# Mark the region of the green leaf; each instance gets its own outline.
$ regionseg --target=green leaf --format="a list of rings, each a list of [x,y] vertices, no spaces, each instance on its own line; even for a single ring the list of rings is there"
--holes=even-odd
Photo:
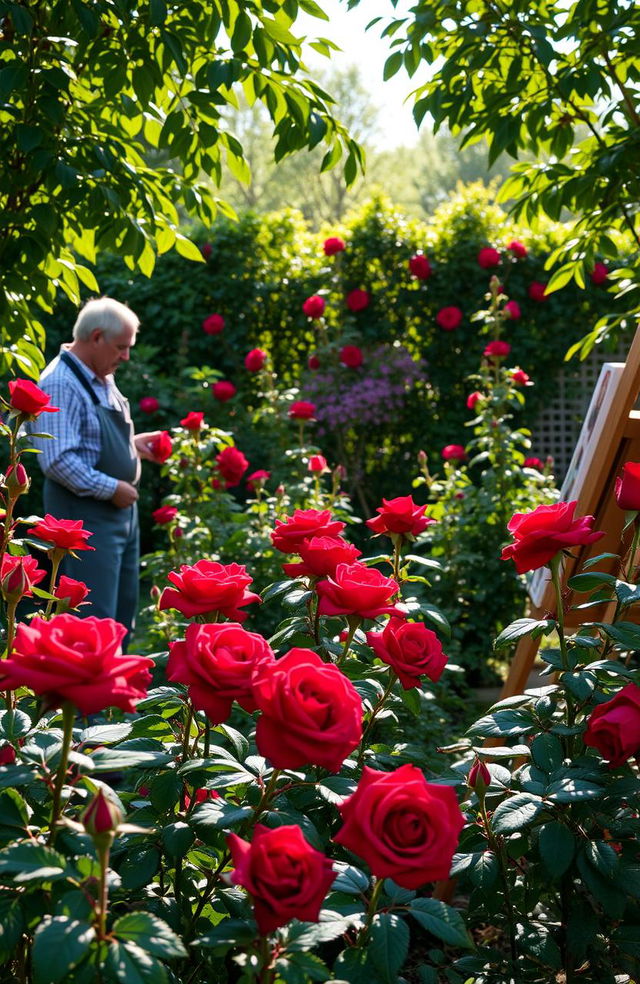
[[[128,722],[124,722],[116,724],[97,725],[86,728],[80,734],[80,742],[83,743],[91,742],[97,745],[103,745],[112,744],[123,740],[129,736],[133,729],[133,724]]]
[[[162,831],[162,838],[168,854],[173,858],[180,858],[185,856],[195,839],[195,834],[191,827],[183,821],[177,821],[164,827]]]
[[[8,847],[0,851],[0,878],[11,874],[13,881],[21,883],[36,879],[49,881],[63,876],[66,868],[66,862],[63,856],[51,848],[32,842],[26,842]]]
[[[475,861],[469,866],[468,873],[471,883],[485,891],[486,891],[494,885],[497,879],[499,872],[499,867],[497,858],[494,852],[490,851],[483,851]]]
[[[339,863],[333,866],[338,870],[338,874],[332,886],[334,891],[342,892],[346,894],[359,895],[367,891],[369,886],[370,880],[361,870],[351,865]]]
[[[539,850],[544,864],[550,874],[554,878],[559,878],[565,873],[574,857],[575,849],[574,837],[565,824],[554,820],[544,824],[539,830]]]
[[[613,878],[619,866],[619,858],[613,847],[609,844],[603,841],[592,841],[585,844],[583,849],[584,855],[590,865],[602,876],[609,879]]]
[[[227,950],[232,947],[242,947],[254,940],[257,934],[257,930],[255,924],[238,919],[225,918],[208,933],[196,939],[195,943],[200,946],[223,950]]]
[[[432,898],[419,898],[410,903],[408,911],[426,930],[445,944],[470,949],[474,948],[474,944],[469,935],[462,915],[458,910],[442,902]]]
[[[7,832],[6,840],[15,838],[18,831],[25,834],[29,819],[27,805],[22,797],[16,789],[10,788],[0,792],[0,836],[5,836],[4,827]]]
[[[568,580],[567,585],[573,590],[580,592],[588,592],[600,587],[604,584],[616,584],[616,578],[612,575],[601,572],[592,572],[588,573],[583,573],[576,575]]]
[[[135,767],[146,768],[152,768],[166,765],[173,760],[173,756],[168,753],[158,751],[130,750],[101,748],[95,750],[91,755],[95,773],[118,771]]]
[[[530,714],[516,710],[506,709],[499,710],[476,721],[469,730],[468,734],[486,737],[513,737],[526,735],[536,728],[536,724]]]
[[[640,585],[634,584],[630,584],[620,580],[616,581],[615,593],[621,607],[623,608],[640,601]]]
[[[382,981],[386,984],[396,984],[399,971],[407,958],[409,945],[409,930],[407,925],[399,915],[388,913],[375,913],[369,933],[368,954]]]
[[[134,942],[143,950],[156,956],[167,959],[176,958],[183,958],[187,956],[187,952],[180,939],[164,921],[155,916],[145,912],[135,912],[124,915],[113,924],[112,935],[121,940]]]
[[[334,965],[334,973],[336,981],[344,981],[350,984],[372,984],[372,969],[368,965],[368,951],[359,947],[350,947],[340,953]]]
[[[132,845],[128,849],[124,860],[118,870],[122,880],[123,888],[135,891],[150,884],[160,867],[161,853],[157,847],[145,845]]]
[[[550,773],[561,767],[564,756],[563,747],[561,742],[557,736],[546,733],[543,733],[534,738],[531,744],[531,754],[534,764],[538,767],[549,773]]]
[[[34,984],[58,984],[80,963],[87,954],[95,935],[93,927],[77,920],[73,920],[65,916],[52,916],[45,915],[35,932],[33,942],[32,955],[34,974]]]
[[[494,643],[494,648],[499,649],[504,648],[516,642],[521,638],[528,635],[536,638],[551,631],[555,626],[555,621],[550,619],[542,620],[538,620],[530,618],[522,618],[516,620],[504,629],[497,638]]]
[[[161,813],[165,813],[171,810],[179,801],[183,791],[184,785],[182,779],[177,775],[175,771],[169,771],[160,774],[153,779],[150,785],[149,797],[154,808]]]
[[[520,830],[533,823],[545,808],[545,804],[541,798],[529,793],[519,793],[504,800],[498,805],[493,815],[491,823],[495,833],[506,834]]]
[[[0,897],[0,961],[4,962],[8,960],[21,938],[24,925],[24,921],[20,904],[20,900],[11,893],[3,893]]]
[[[123,984],[168,984],[168,977],[166,967],[153,956],[130,941],[123,943],[114,940],[109,943],[108,951],[105,963],[105,968],[111,980]]]
[[[604,793],[603,788],[594,783],[584,780],[572,778],[571,776],[566,776],[549,785],[547,789],[547,797],[557,803],[566,803],[582,801],[594,799],[601,797]]]
[[[630,622],[619,622],[613,625],[597,622],[592,624],[602,629],[605,635],[612,639],[616,645],[624,650],[631,650],[640,649],[640,626]]]
[[[19,710],[8,710],[0,712],[0,737],[12,743],[16,740],[23,737],[28,734],[32,726],[31,718],[25,713]]]

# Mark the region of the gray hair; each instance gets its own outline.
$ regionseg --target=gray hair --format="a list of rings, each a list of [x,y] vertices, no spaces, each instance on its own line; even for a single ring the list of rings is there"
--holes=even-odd
[[[80,312],[73,328],[73,340],[87,340],[95,329],[100,329],[108,340],[112,340],[123,332],[124,327],[132,327],[134,334],[134,339],[139,326],[139,319],[132,310],[125,305],[109,297],[104,297],[89,300],[83,307]]]

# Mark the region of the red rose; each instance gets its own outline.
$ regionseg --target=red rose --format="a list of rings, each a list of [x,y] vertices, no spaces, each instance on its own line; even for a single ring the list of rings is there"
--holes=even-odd
[[[262,487],[267,480],[271,477],[271,473],[263,469],[258,469],[246,478],[246,483],[248,490],[255,491],[256,487]]]
[[[257,708],[252,691],[252,676],[257,668],[274,660],[273,650],[261,635],[247,631],[238,624],[230,622],[213,624],[192,624],[187,627],[184,641],[171,643],[166,675],[170,681],[187,685],[189,696],[195,709],[203,711],[214,725],[222,723],[229,718],[234,700],[250,713]]]
[[[537,457],[529,457],[524,459],[523,467],[527,467],[535,469],[542,472],[545,466],[541,459]]]
[[[171,456],[173,449],[172,439],[167,431],[161,431],[151,442],[150,449],[155,461],[159,463],[164,463]]]
[[[507,249],[517,258],[524,258],[527,256],[528,252],[527,248],[520,242],[515,240],[508,243]]]
[[[237,390],[235,386],[231,381],[221,380],[213,384],[212,389],[212,394],[214,398],[223,403],[228,401],[236,395]]]
[[[608,267],[603,263],[597,261],[590,275],[591,280],[594,285],[602,285],[608,280]]]
[[[346,305],[352,312],[356,313],[366,309],[369,305],[370,301],[370,296],[367,291],[357,288],[348,293],[346,297]]]
[[[485,397],[480,391],[475,391],[469,395],[466,402],[467,409],[473,410],[479,401],[483,401]]]
[[[253,349],[247,353],[244,360],[245,368],[250,372],[255,373],[263,369],[267,361],[267,353],[260,349]]]
[[[298,553],[300,546],[312,537],[338,537],[345,527],[345,523],[333,519],[330,510],[320,510],[311,509],[303,510],[297,509],[291,517],[285,516],[284,520],[276,520],[275,528],[271,535],[272,544],[275,548],[284,553]]]
[[[616,479],[615,488],[615,493],[616,501],[620,509],[627,511],[635,511],[640,510],[640,462],[633,462],[629,461],[624,464],[621,476]]]
[[[249,465],[249,462],[243,453],[235,447],[231,446],[223,449],[215,458],[220,474],[225,481],[226,488],[237,486],[240,482]]]
[[[97,838],[99,843],[105,843],[105,838],[100,835],[112,835],[106,839],[106,843],[110,843],[113,836],[117,831],[123,820],[123,816],[119,807],[105,795],[104,791],[100,788],[93,796],[87,808],[81,813],[80,818],[86,833],[93,838]]]
[[[187,415],[187,416],[180,421],[181,426],[182,426],[189,430],[196,431],[200,430],[204,422],[204,413],[191,411]]]
[[[441,453],[442,458],[446,461],[461,461],[466,459],[467,455],[464,447],[457,444],[452,444],[444,447]]]
[[[165,525],[171,523],[178,516],[178,509],[175,507],[167,505],[160,507],[152,512],[152,517],[155,523],[159,525]]]
[[[44,697],[50,707],[60,707],[68,700],[85,716],[103,711],[108,707],[115,706],[132,713],[137,701],[145,697],[151,678],[152,660],[146,657],[122,654],[121,643],[127,631],[124,626],[110,618],[80,617],[70,614],[61,614],[48,621],[35,617],[30,623],[18,625],[12,654],[0,667],[0,685],[3,690],[13,690],[23,686]]]
[[[193,801],[198,804],[211,800],[220,799],[220,794],[214,789],[199,788],[194,791],[193,798],[186,793],[183,796],[185,810],[189,810]]]
[[[517,385],[525,386],[531,382],[529,375],[521,369],[517,369],[511,373],[511,378],[513,382]]]
[[[224,330],[225,324],[225,319],[219,313],[214,313],[203,320],[202,325],[203,332],[209,335],[218,335]]]
[[[547,284],[542,282],[534,281],[528,286],[528,295],[533,300],[540,303],[546,301],[548,298],[546,292]]]
[[[312,295],[303,302],[302,309],[304,314],[311,319],[320,319],[324,313],[326,305],[324,298],[319,295]]]
[[[383,614],[403,614],[390,600],[399,590],[398,584],[394,579],[385,577],[380,571],[357,561],[351,564],[343,563],[338,565],[334,575],[318,583],[316,588],[318,595],[318,610],[320,614],[329,616],[342,615],[373,619]]]
[[[511,300],[506,302],[504,306],[504,310],[507,314],[510,320],[518,320],[521,316],[521,310],[519,304],[515,301]]]
[[[318,370],[321,364],[318,355],[312,354],[308,359],[308,368],[313,371]]]
[[[158,410],[160,405],[158,400],[154,397],[149,396],[145,397],[142,397],[139,402],[139,407],[140,411],[146,414],[150,414],[154,413]]]
[[[417,253],[410,258],[408,264],[411,275],[418,280],[426,280],[432,275],[432,267],[427,257],[423,254]]]
[[[6,470],[4,484],[9,493],[11,498],[15,498],[27,492],[30,486],[30,480],[23,464],[19,461],[15,466],[10,464]]]
[[[468,774],[467,781],[468,787],[477,793],[483,793],[491,783],[491,775],[487,766],[477,757]]]
[[[0,747],[0,766],[5,766],[13,764],[17,758],[15,748],[9,744],[5,744]]]
[[[159,610],[176,609],[188,618],[196,615],[217,613],[227,618],[241,622],[245,620],[248,614],[238,609],[251,603],[260,601],[259,596],[247,590],[253,579],[247,574],[244,566],[233,563],[226,565],[211,560],[200,560],[193,566],[181,565],[179,572],[172,571],[168,575],[168,579],[175,587],[163,589],[159,604]]]
[[[405,889],[416,889],[428,882],[446,879],[464,822],[453,787],[428,783],[419,769],[411,764],[406,764],[387,774],[365,766],[357,790],[338,807],[345,823],[333,840],[363,858],[377,878],[390,878]]]
[[[323,249],[326,256],[332,256],[340,252],[345,250],[346,246],[345,242],[340,237],[328,237],[323,244]]]
[[[85,542],[93,534],[84,528],[81,520],[76,521],[70,520],[58,519],[47,513],[43,520],[39,521],[36,526],[28,530],[29,533],[51,544],[53,548],[72,552],[80,550],[94,550],[94,548]]]
[[[9,404],[11,408],[35,418],[43,412],[59,412],[59,408],[47,405],[50,401],[50,396],[28,379],[18,379],[8,381],[10,395]]]
[[[490,360],[495,360],[506,357],[511,352],[511,347],[509,343],[501,340],[496,340],[487,344],[483,352],[484,357]]]
[[[367,641],[373,650],[376,657],[391,667],[398,677],[405,690],[420,686],[420,677],[426,675],[430,680],[437,682],[441,676],[447,661],[438,637],[421,622],[407,622],[403,619],[391,618],[381,632],[366,632]]]
[[[294,825],[283,825],[271,830],[258,823],[254,829],[252,842],[245,841],[232,832],[226,836],[234,867],[230,875],[232,883],[245,888],[252,898],[255,918],[260,934],[265,936],[294,919],[317,923],[323,901],[336,876],[330,860],[306,841],[300,828]]]
[[[4,553],[0,563],[0,585],[2,594],[7,601],[18,601],[23,597],[32,597],[32,587],[41,582],[46,575],[46,571],[40,569],[36,558],[30,555],[16,556]]]
[[[363,709],[361,699],[353,685],[336,665],[324,662],[318,654],[309,649],[295,648],[273,663],[259,668],[253,679],[253,694],[260,713],[256,729],[256,743],[260,754],[269,759],[276,769],[296,769],[303,766],[316,765],[338,773],[344,761],[361,741]]]
[[[448,306],[439,310],[435,319],[438,325],[445,331],[453,331],[459,326],[463,318],[463,312],[458,306]]]
[[[477,257],[478,264],[485,269],[489,269],[496,266],[500,263],[500,253],[494,247],[485,247],[480,250]]]
[[[308,469],[311,473],[315,472],[322,473],[329,470],[327,464],[326,458],[319,454],[309,456]]]
[[[293,419],[306,420],[311,420],[315,419],[316,405],[312,402],[300,400],[290,404],[288,412],[289,417]]]
[[[209,259],[212,253],[212,245],[206,241],[201,247],[201,253],[204,259],[207,260]]]
[[[366,521],[366,525],[377,535],[385,534],[390,535],[417,536],[435,521],[426,516],[427,505],[419,505],[415,503],[410,495],[389,500],[383,499],[383,505],[376,510],[379,515]]]
[[[283,565],[283,571],[290,577],[308,576],[313,577],[326,577],[334,574],[338,565],[342,563],[350,564],[356,561],[361,554],[360,550],[340,537],[322,536],[314,536],[299,545],[297,552],[301,559],[301,563],[289,563]]]
[[[362,351],[358,346],[352,345],[344,345],[339,354],[340,362],[344,365],[350,368],[359,368],[363,363],[363,355]]]
[[[90,590],[84,582],[62,575],[53,593],[58,600],[66,602],[66,608],[76,609],[85,599],[90,592]]]
[[[503,560],[513,558],[518,574],[538,569],[546,565],[563,549],[594,542],[604,536],[603,532],[593,531],[594,516],[574,517],[576,501],[568,503],[562,502],[540,506],[528,513],[516,513],[508,524],[507,528],[514,538],[514,542],[504,547],[501,555]]]
[[[586,745],[596,748],[612,768],[622,765],[631,757],[636,757],[640,749],[640,687],[630,682],[609,700],[597,706],[590,714],[583,740]]]

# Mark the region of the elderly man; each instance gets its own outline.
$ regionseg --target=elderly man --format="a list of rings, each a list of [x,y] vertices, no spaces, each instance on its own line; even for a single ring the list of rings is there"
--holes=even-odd
[[[131,631],[134,625],[138,602],[139,534],[137,507],[140,458],[155,460],[153,442],[159,431],[135,435],[127,401],[116,387],[113,375],[121,363],[128,361],[140,321],[129,308],[109,297],[91,300],[82,308],[73,329],[73,339],[43,371],[39,384],[61,411],[47,423],[54,440],[33,440],[42,452],[38,457],[44,476],[44,509],[58,519],[82,520],[85,528],[93,532],[89,542],[96,550],[64,561],[61,573],[85,582],[91,590],[89,606],[83,608],[83,614],[115,618]]]

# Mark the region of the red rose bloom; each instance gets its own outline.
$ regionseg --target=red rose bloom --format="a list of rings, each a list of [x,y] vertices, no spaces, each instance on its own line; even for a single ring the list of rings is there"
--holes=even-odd
[[[204,413],[191,411],[187,415],[187,416],[180,421],[180,424],[188,430],[197,431],[202,428],[204,421]]]
[[[603,532],[593,531],[592,527],[594,520],[593,516],[574,517],[576,501],[568,503],[562,502],[540,506],[528,513],[516,513],[508,524],[507,528],[514,538],[514,542],[504,547],[501,555],[502,559],[513,559],[519,574],[538,569],[546,565],[563,549],[594,542],[604,536]]]
[[[240,482],[249,465],[249,462],[243,453],[235,447],[226,447],[215,458],[220,474],[225,481],[226,488],[237,486]]]
[[[523,467],[527,467],[535,469],[542,472],[545,466],[543,461],[537,457],[529,457],[524,459]]]
[[[159,610],[176,609],[188,618],[196,615],[217,613],[227,618],[240,622],[246,619],[248,613],[240,611],[241,607],[260,600],[258,595],[247,590],[253,579],[247,574],[244,566],[233,563],[225,565],[215,561],[201,560],[192,566],[181,565],[179,572],[172,571],[168,575],[168,579],[175,587],[163,589],[159,604]]]
[[[212,389],[212,394],[214,398],[223,403],[228,401],[236,395],[237,391],[236,387],[231,381],[221,380],[213,384]]]
[[[344,365],[350,368],[359,368],[363,363],[363,355],[362,351],[358,346],[352,345],[344,345],[339,354],[340,362]]]
[[[151,452],[156,462],[163,463],[171,456],[173,449],[172,439],[167,431],[162,431],[151,441]]]
[[[517,369],[511,373],[511,378],[516,385],[525,386],[531,382],[529,375],[521,369]]]
[[[255,373],[263,369],[267,360],[267,353],[260,349],[253,349],[247,353],[244,360],[245,368],[250,372]]]
[[[100,836],[105,834],[114,836],[123,820],[123,816],[119,807],[105,795],[101,787],[93,796],[87,808],[81,813],[80,818],[86,833],[91,837],[100,841],[104,839]]]
[[[34,528],[29,529],[29,533],[51,544],[53,548],[67,551],[90,550],[96,549],[85,542],[93,533],[83,528],[82,521],[58,519],[47,513],[43,520],[39,521]]]
[[[410,495],[389,500],[383,499],[383,505],[376,510],[379,515],[366,521],[366,525],[377,535],[385,534],[390,536],[397,535],[416,537],[435,521],[426,516],[427,505],[419,505],[415,503]]]
[[[253,492],[258,486],[262,487],[264,483],[271,477],[271,473],[263,469],[260,469],[247,476],[246,481],[247,488]]]
[[[446,461],[461,461],[466,459],[467,455],[464,447],[457,444],[452,444],[444,447],[441,453],[442,458]]]
[[[299,545],[297,552],[301,559],[301,563],[288,563],[283,565],[283,571],[290,577],[308,576],[317,578],[331,576],[335,573],[337,566],[342,563],[350,564],[356,561],[361,554],[360,550],[340,537],[322,536],[314,536]]]
[[[521,310],[519,304],[515,301],[511,300],[506,302],[504,306],[504,311],[507,313],[510,320],[518,320],[521,316]]]
[[[18,379],[8,381],[10,396],[9,403],[11,408],[35,418],[43,412],[59,412],[59,408],[48,406],[51,397],[28,379]]]
[[[387,774],[365,766],[357,790],[338,807],[345,823],[333,840],[363,858],[377,878],[390,878],[405,889],[416,889],[428,882],[448,878],[452,860],[464,822],[453,787],[428,783],[419,769],[411,764],[406,764]]]
[[[402,619],[390,618],[382,632],[370,632],[366,633],[367,641],[377,658],[391,667],[398,677],[405,690],[420,686],[420,677],[426,675],[430,680],[437,682],[441,676],[447,661],[437,635],[420,622],[407,622]]]
[[[311,420],[315,419],[316,405],[312,402],[300,400],[291,403],[288,412],[289,417],[293,419],[306,420]]]
[[[185,810],[189,810],[193,801],[195,801],[195,805],[200,804],[209,800],[215,800],[220,798],[220,794],[214,789],[201,788],[195,789],[193,797],[185,793],[183,798],[184,802]]]
[[[13,746],[9,744],[0,745],[0,766],[5,766],[13,764],[16,760],[16,752]]]
[[[335,878],[331,861],[307,842],[300,828],[294,825],[283,825],[272,830],[258,823],[254,829],[252,842],[245,841],[231,832],[226,838],[234,866],[230,876],[232,883],[244,887],[252,898],[255,918],[260,934],[265,936],[294,919],[310,922],[318,922],[322,903]]]
[[[314,354],[308,357],[308,369],[314,371],[319,369],[321,364],[318,356]]]
[[[203,320],[202,325],[203,332],[209,335],[217,335],[223,332],[225,325],[225,319],[219,313],[214,313]]]
[[[142,397],[139,402],[139,407],[140,411],[146,414],[150,414],[154,413],[158,410],[160,405],[158,400],[154,397],[149,396],[145,397]]]
[[[432,268],[428,258],[423,254],[419,253],[414,255],[410,258],[408,263],[410,272],[413,277],[419,280],[426,280],[432,275]]]
[[[53,593],[58,600],[66,602],[67,608],[76,609],[85,599],[90,592],[90,590],[84,582],[62,575]]]
[[[479,759],[477,757],[468,774],[467,782],[468,787],[477,793],[483,792],[491,784],[491,775],[486,764]]]
[[[366,309],[369,305],[370,301],[370,296],[367,291],[358,288],[349,292],[346,297],[346,305],[352,312],[356,313]]]
[[[71,702],[84,716],[102,711],[108,707],[115,706],[132,713],[137,701],[145,697],[151,678],[152,660],[146,657],[122,654],[121,643],[127,631],[124,626],[110,618],[80,617],[61,613],[48,622],[36,616],[27,627],[26,623],[18,626],[12,654],[0,665],[0,685],[3,690],[14,690],[23,686],[44,697],[50,707],[61,707],[64,702]]]
[[[463,318],[463,312],[458,306],[449,306],[441,309],[437,312],[435,320],[438,325],[445,331],[453,331],[459,326]]]
[[[590,275],[591,280],[594,285],[602,285],[608,280],[608,267],[603,263],[597,261]]]
[[[635,511],[640,510],[640,462],[633,462],[629,461],[624,464],[621,476],[616,479],[615,488],[615,493],[616,501],[620,509],[627,511]]]
[[[324,313],[326,305],[324,298],[319,295],[312,295],[303,302],[302,309],[304,314],[311,319],[320,319]]]
[[[30,555],[17,556],[4,553],[0,565],[0,585],[3,596],[9,601],[17,601],[24,597],[32,597],[32,587],[41,582],[47,573],[38,567],[37,559]]]
[[[500,254],[498,250],[492,247],[485,247],[480,250],[477,257],[478,264],[484,269],[489,269],[497,266],[500,262]]]
[[[487,344],[483,352],[484,357],[490,360],[496,360],[508,356],[511,350],[510,344],[501,340],[496,340]]]
[[[323,249],[326,256],[332,256],[340,252],[345,250],[346,246],[345,242],[340,237],[328,237],[323,244]]]
[[[303,510],[297,509],[291,517],[286,516],[283,520],[276,520],[275,528],[271,535],[272,544],[275,548],[284,553],[298,553],[300,546],[312,537],[338,537],[345,527],[345,523],[333,519],[330,510],[320,510],[311,509]]]
[[[597,706],[590,714],[583,740],[586,745],[596,748],[613,769],[621,765],[631,757],[637,756],[640,749],[640,687],[630,682],[609,700]]]
[[[259,667],[272,663],[275,657],[270,646],[260,634],[246,631],[236,622],[211,624],[192,624],[187,627],[184,641],[172,642],[167,666],[167,679],[187,685],[189,696],[195,709],[203,711],[214,725],[222,723],[229,718],[234,700],[250,713],[256,709],[252,688],[252,676]]]
[[[477,403],[485,399],[484,395],[480,391],[475,391],[468,396],[466,403],[467,409],[474,410]]]
[[[527,256],[528,252],[527,248],[520,242],[515,240],[508,243],[507,249],[517,258],[524,258]]]
[[[343,563],[338,565],[334,575],[318,583],[316,587],[318,595],[318,610],[321,615],[334,616],[339,615],[354,616],[364,619],[374,619],[383,614],[394,614],[402,616],[402,612],[390,601],[400,588],[394,579],[385,577],[380,571],[357,561],[351,564]]]
[[[361,741],[363,709],[361,699],[353,685],[336,665],[324,662],[319,655],[308,649],[294,648],[278,660],[259,669],[253,679],[253,694],[260,713],[256,729],[256,743],[260,754],[269,759],[276,769],[296,769],[303,766],[316,765],[338,773],[344,761]]]
[[[528,295],[533,300],[540,303],[546,301],[548,298],[546,292],[547,283],[535,281],[528,286]]]
[[[152,512],[152,517],[155,523],[159,525],[165,525],[171,523],[178,516],[178,508],[167,505],[166,506],[162,506]]]
[[[206,241],[201,247],[201,253],[204,259],[207,260],[209,259],[212,253],[212,245]]]
[[[308,470],[311,472],[317,472],[322,473],[329,470],[327,464],[326,458],[319,454],[315,455],[311,455],[308,464]]]

